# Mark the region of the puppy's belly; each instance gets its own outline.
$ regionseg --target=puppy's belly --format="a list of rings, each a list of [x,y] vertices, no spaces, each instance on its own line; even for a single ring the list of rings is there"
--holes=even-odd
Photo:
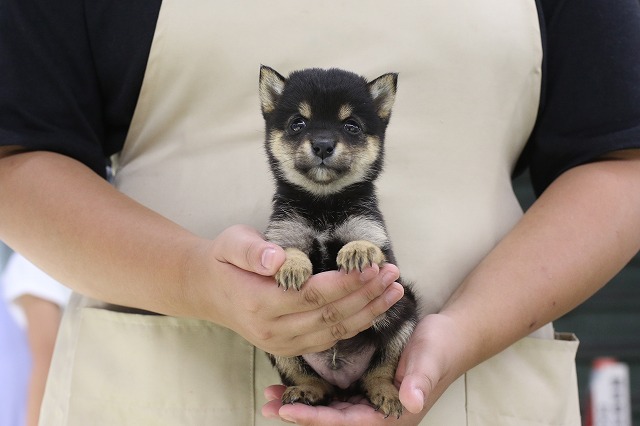
[[[371,359],[375,350],[374,345],[362,345],[357,352],[351,351],[347,354],[341,353],[337,347],[334,347],[322,352],[302,355],[305,361],[326,381],[342,389],[346,389],[355,382],[360,379],[368,367]]]

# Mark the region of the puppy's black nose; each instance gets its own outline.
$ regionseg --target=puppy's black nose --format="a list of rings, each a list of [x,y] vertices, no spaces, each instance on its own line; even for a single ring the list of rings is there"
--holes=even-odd
[[[316,138],[312,143],[312,149],[315,155],[323,159],[324,159],[332,155],[335,149],[335,141],[331,139],[327,138]]]

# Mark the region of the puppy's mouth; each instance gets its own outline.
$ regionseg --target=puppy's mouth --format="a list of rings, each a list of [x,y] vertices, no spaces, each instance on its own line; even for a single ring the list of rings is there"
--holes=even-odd
[[[322,159],[317,157],[311,159],[307,158],[301,161],[296,161],[296,169],[301,173],[311,180],[317,183],[327,184],[339,179],[349,173],[350,169],[349,165],[342,161],[336,161],[336,159],[331,157]]]

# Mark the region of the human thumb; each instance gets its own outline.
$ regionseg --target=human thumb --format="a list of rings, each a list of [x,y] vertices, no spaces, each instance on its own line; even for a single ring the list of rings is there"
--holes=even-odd
[[[402,353],[396,373],[396,381],[399,385],[399,393],[400,399],[404,407],[411,413],[418,413],[422,411],[427,403],[427,399],[432,395],[435,386],[441,377],[439,365],[433,357],[432,345],[428,344],[429,340],[422,335],[425,325],[423,320],[418,326],[409,342]]]
[[[266,276],[271,276],[275,274],[285,260],[284,250],[276,244],[265,241],[263,236],[257,231],[250,227],[242,225],[235,225],[223,231],[216,240],[215,245],[215,256],[219,261],[232,264],[247,271],[252,272]]]
[[[415,375],[409,375],[404,378],[401,385],[399,393],[400,395],[400,399],[404,407],[410,412],[416,414],[423,410],[425,403],[426,395],[428,395],[431,389],[431,385],[426,377],[422,379]]]
[[[438,399],[455,379],[466,370],[463,357],[467,349],[462,339],[458,338],[460,334],[452,318],[439,314],[430,314],[420,320],[402,353],[396,373],[396,382],[399,386],[400,400],[407,410],[413,413],[418,413],[430,408]]]

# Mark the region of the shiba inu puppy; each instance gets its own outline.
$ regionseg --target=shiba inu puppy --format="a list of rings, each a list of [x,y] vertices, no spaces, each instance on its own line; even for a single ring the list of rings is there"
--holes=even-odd
[[[259,86],[262,111],[266,124],[266,150],[277,188],[273,200],[273,209],[266,235],[267,239],[285,248],[287,259],[274,278],[286,290],[292,288],[299,290],[310,275],[329,270],[360,270],[372,264],[396,263],[377,200],[374,183],[383,166],[384,138],[396,92],[397,74],[384,74],[371,82],[353,73],[337,69],[309,69],[293,72],[287,79],[271,68],[262,65]],[[324,352],[293,357],[269,356],[287,388],[282,399],[284,403],[326,404],[334,398],[339,388],[350,394],[361,393],[386,416],[400,416],[403,409],[393,382],[400,355],[417,322],[417,303],[411,288],[405,284],[404,297],[384,314],[375,319],[372,327],[351,338],[343,340]]]

